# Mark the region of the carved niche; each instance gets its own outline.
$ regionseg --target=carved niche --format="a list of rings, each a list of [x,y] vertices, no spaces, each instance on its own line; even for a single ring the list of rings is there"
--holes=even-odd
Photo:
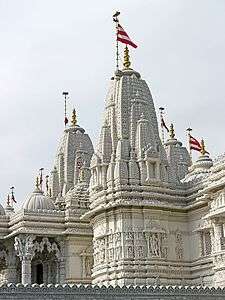
[[[146,226],[145,236],[147,241],[148,251],[148,256],[151,258],[155,257],[156,258],[160,258],[167,259],[168,255],[168,234],[164,228],[162,227],[158,221],[150,221]]]

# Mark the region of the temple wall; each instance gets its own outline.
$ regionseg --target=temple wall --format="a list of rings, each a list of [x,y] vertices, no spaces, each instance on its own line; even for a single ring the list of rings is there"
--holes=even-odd
[[[92,259],[92,238],[90,237],[80,236],[82,237],[68,237],[65,244],[65,283],[91,283],[91,275]]]

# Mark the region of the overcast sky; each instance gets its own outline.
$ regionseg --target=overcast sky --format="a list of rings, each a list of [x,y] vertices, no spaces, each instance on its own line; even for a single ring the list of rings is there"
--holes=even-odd
[[[85,128],[95,144],[98,136],[107,88],[115,67],[115,38],[111,15],[116,10],[121,10],[121,23],[139,47],[131,53],[132,67],[137,70],[148,83],[154,98],[156,108],[164,106],[167,112],[166,120],[174,122],[178,138],[186,145],[186,135],[185,130],[189,125],[194,129],[193,135],[200,138],[204,137],[209,150],[213,158],[225,151],[224,138],[225,120],[224,116],[225,82],[225,33],[225,0],[109,0],[105,1],[33,0],[0,0],[0,130],[1,134],[0,161],[0,200],[4,204],[10,186],[15,185],[17,202],[22,203],[33,189],[35,177],[40,167],[44,167],[47,173],[52,168],[57,146],[63,131],[63,108],[62,91],[66,90],[70,93],[69,109],[76,108],[80,125]]]

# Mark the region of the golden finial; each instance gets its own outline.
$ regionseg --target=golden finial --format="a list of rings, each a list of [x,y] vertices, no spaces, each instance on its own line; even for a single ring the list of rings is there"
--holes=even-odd
[[[77,118],[76,111],[77,110],[73,109],[72,118],[71,122],[72,126],[76,126],[77,124]]]
[[[131,65],[129,53],[129,48],[128,50],[127,44],[124,51],[124,61],[123,66],[124,64],[125,69],[129,69],[130,65]]]
[[[204,140],[202,138],[201,143],[201,154],[204,155],[207,153],[205,146]]]
[[[169,133],[170,138],[173,139],[175,138],[175,133],[173,124],[171,122]]]

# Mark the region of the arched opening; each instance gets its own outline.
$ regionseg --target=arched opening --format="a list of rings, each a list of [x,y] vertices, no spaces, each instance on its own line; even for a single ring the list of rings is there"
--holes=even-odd
[[[43,282],[43,265],[44,264],[40,263],[36,265],[36,271],[35,269],[36,273],[36,283],[38,284],[42,284]]]
[[[58,271],[59,273],[58,267],[58,263],[54,253],[48,253],[45,248],[45,250],[41,253],[36,253],[32,261],[31,268],[31,273],[32,283],[42,284],[43,283],[47,284],[50,283],[56,284],[58,281]]]

